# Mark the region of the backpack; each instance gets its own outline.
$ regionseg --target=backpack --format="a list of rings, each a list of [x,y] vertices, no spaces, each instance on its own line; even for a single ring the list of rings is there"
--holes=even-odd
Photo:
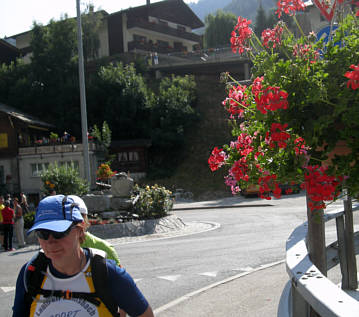
[[[92,268],[91,273],[95,291],[94,293],[74,292],[59,290],[45,290],[41,289],[41,285],[44,279],[48,265],[50,261],[45,255],[43,251],[39,251],[28,263],[25,268],[24,275],[25,297],[25,311],[27,317],[30,313],[30,308],[34,298],[39,294],[43,295],[45,298],[52,296],[68,299],[75,298],[81,298],[99,307],[100,302],[97,298],[101,299],[101,300],[113,316],[121,316],[118,312],[118,306],[112,297],[108,289],[108,273],[105,254],[103,251],[95,249],[88,248],[90,257],[90,263]]]

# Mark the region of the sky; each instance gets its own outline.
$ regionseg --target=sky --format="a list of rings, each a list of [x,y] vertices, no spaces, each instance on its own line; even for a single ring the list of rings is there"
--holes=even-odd
[[[76,16],[76,0],[0,0],[0,38],[7,37],[30,30],[34,21],[46,25],[53,17],[56,21],[60,19],[61,15],[67,13],[70,18]],[[102,9],[110,13],[116,12],[121,10],[146,4],[146,0],[92,0],[91,2],[95,7],[95,11]],[[89,0],[80,0],[82,10],[86,9],[86,4],[90,2]],[[184,0],[185,3],[198,2],[198,0]],[[158,0],[151,0],[151,4],[160,1]]]

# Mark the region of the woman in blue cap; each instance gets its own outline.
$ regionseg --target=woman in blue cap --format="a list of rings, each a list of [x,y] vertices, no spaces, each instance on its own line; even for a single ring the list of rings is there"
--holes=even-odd
[[[13,316],[17,317],[32,316],[44,317],[59,316],[75,316],[79,317],[90,316],[125,316],[115,313],[122,310],[131,316],[153,317],[152,309],[127,272],[113,261],[107,259],[102,261],[107,269],[105,283],[101,289],[96,289],[95,276],[95,262],[91,249],[83,249],[80,245],[85,238],[85,225],[78,206],[71,197],[59,195],[45,197],[40,203],[36,211],[34,224],[28,233],[34,231],[43,252],[38,255],[22,267],[17,280],[15,298],[13,309]],[[116,309],[110,309],[108,297],[115,303]],[[42,266],[46,263],[45,268],[38,270],[37,268]],[[109,296],[104,296],[104,291],[108,291]],[[41,270],[41,279],[37,282],[39,274]]]

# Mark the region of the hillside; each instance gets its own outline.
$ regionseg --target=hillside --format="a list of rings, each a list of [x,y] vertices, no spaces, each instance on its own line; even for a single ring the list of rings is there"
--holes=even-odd
[[[254,19],[260,2],[259,0],[224,0],[220,1],[216,0],[200,0],[196,3],[189,3],[188,5],[203,22],[207,14],[214,14],[217,10],[222,9],[223,11],[230,12],[238,16],[242,16],[248,19]],[[261,0],[263,8],[267,11],[275,6],[275,0]]]

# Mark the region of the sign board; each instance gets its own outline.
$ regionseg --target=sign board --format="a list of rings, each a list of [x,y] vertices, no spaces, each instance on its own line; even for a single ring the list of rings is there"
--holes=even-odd
[[[0,133],[0,148],[8,148],[8,134],[6,133]]]

